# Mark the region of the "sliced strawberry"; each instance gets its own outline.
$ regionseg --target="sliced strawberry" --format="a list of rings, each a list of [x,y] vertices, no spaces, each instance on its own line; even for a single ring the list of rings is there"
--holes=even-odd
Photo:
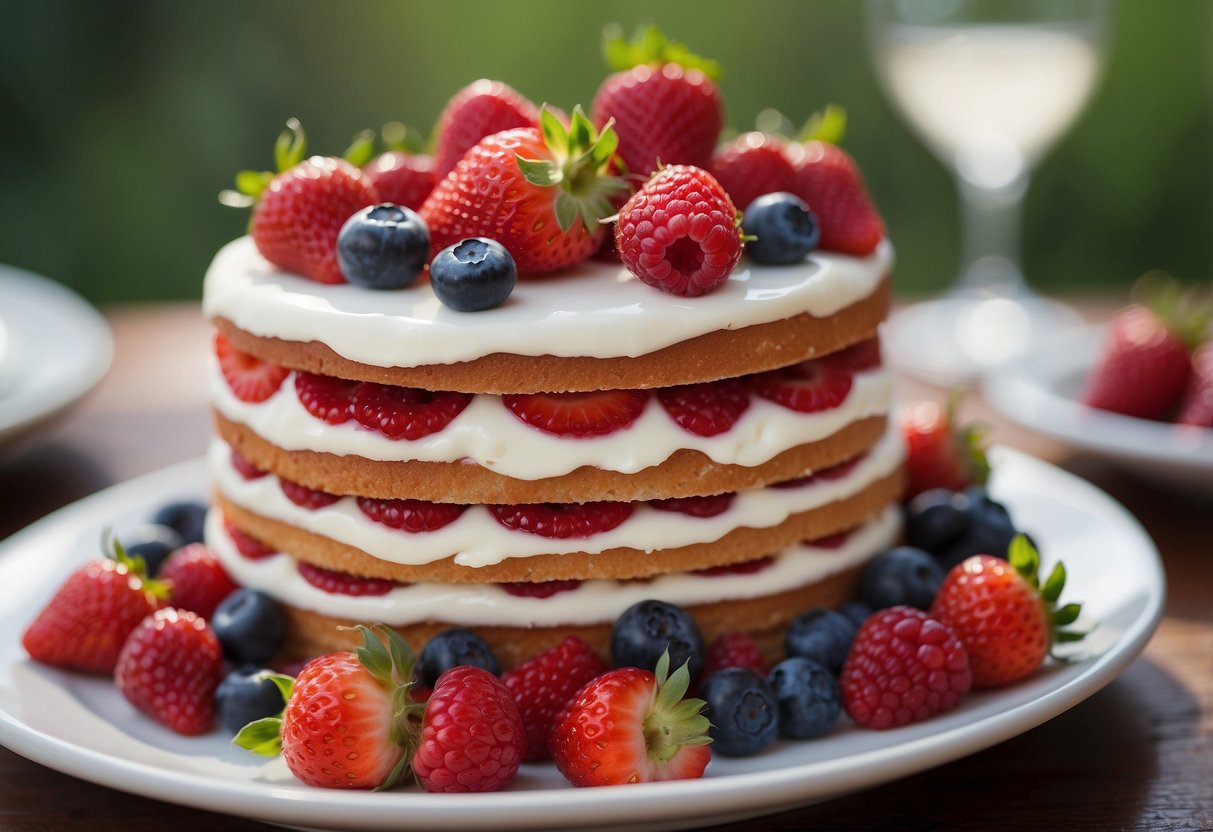
[[[223,521],[225,531],[243,558],[251,560],[258,560],[273,555],[278,551],[250,536],[237,527],[230,519],[225,517]]]
[[[633,503],[600,501],[577,504],[561,504],[555,503],[488,506],[489,510],[501,525],[512,530],[522,531],[553,539],[585,538],[614,529],[630,517],[633,511]]]
[[[358,382],[327,376],[303,372],[297,372],[295,376],[295,387],[297,396],[300,402],[311,415],[331,425],[343,424],[352,417],[352,401],[354,389],[358,386]]]
[[[657,510],[675,512],[699,518],[706,518],[716,516],[728,510],[736,496],[736,493],[724,493],[716,495],[694,496],[679,498],[656,499],[648,501],[646,504]]]
[[[267,472],[260,469],[255,466],[232,448],[230,455],[230,461],[233,468],[242,478],[247,481],[258,479],[267,475]]]
[[[712,436],[728,432],[750,405],[750,387],[740,379],[725,379],[719,381],[658,389],[657,394],[658,401],[674,421],[685,430],[698,436]]]
[[[360,510],[369,518],[387,527],[411,533],[419,533],[435,531],[448,525],[460,517],[467,507],[463,505],[432,502],[408,499],[376,499],[361,497],[356,499]]]
[[[550,758],[549,740],[556,718],[581,687],[609,669],[585,641],[575,636],[568,636],[562,642],[511,668],[501,675],[502,681],[511,692],[519,708],[527,734],[526,760],[541,760]]]
[[[308,583],[327,593],[352,596],[381,596],[404,584],[385,579],[357,576],[347,573],[323,568],[300,560],[297,564],[297,571]]]
[[[508,594],[518,597],[541,598],[547,598],[560,593],[577,589],[582,584],[580,580],[572,579],[568,580],[554,580],[538,582],[510,582],[498,584]]]
[[[641,390],[609,390],[592,392],[546,393],[523,395],[511,394],[502,397],[502,403],[520,420],[542,431],[563,436],[602,436],[628,427],[641,415],[648,401],[648,393]]]
[[[352,400],[352,412],[357,422],[368,429],[377,430],[389,439],[416,440],[443,430],[471,401],[471,394],[441,391],[428,391],[415,388],[392,386],[363,381],[354,389]]]
[[[222,334],[216,334],[214,344],[215,351],[221,372],[232,393],[240,400],[250,403],[258,403],[266,400],[276,393],[290,371],[285,368],[259,359],[235,349]]]
[[[838,407],[848,397],[853,385],[853,374],[847,369],[834,362],[819,359],[807,361],[788,367],[759,374],[753,380],[755,392],[760,396],[787,408],[804,413],[814,413]]]
[[[709,577],[718,577],[731,575],[754,574],[763,571],[774,564],[774,557],[769,556],[733,564],[729,564],[693,570],[693,574]]]
[[[340,496],[309,488],[298,483],[280,478],[279,485],[285,496],[298,506],[312,510],[322,508],[333,504],[340,500]]]

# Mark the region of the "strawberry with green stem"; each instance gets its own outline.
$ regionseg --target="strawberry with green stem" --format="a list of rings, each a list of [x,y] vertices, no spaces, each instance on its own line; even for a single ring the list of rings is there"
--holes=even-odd
[[[956,392],[943,407],[933,401],[918,402],[903,411],[898,419],[907,450],[906,466],[907,480],[904,499],[908,500],[925,491],[936,488],[958,491],[970,485],[985,485],[991,468],[985,454],[985,428],[979,425],[961,424],[956,417],[962,396]]]

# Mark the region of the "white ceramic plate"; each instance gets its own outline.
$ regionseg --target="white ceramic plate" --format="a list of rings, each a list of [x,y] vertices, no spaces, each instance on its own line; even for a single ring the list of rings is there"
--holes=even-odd
[[[109,367],[112,356],[112,339],[107,324],[97,311],[77,295],[58,283],[22,270],[0,265],[0,446],[6,445],[39,426],[78,400],[99,382]]]
[[[1008,419],[1028,429],[1044,434],[1083,451],[1109,459],[1149,476],[1213,491],[1213,429],[1171,425],[1092,409],[1078,402],[1079,391],[1097,358],[1105,330],[1101,327],[1087,327],[1036,344],[1026,355],[1006,365],[985,379],[982,392],[989,405]]]
[[[100,533],[107,524],[119,531],[147,517],[162,501],[205,494],[203,462],[190,462],[115,487],[51,515],[0,547],[0,742],[34,760],[82,779],[180,804],[306,828],[467,830],[472,829],[670,829],[713,825],[788,809],[878,784],[959,758],[1021,733],[1076,705],[1114,679],[1144,647],[1160,616],[1164,598],[1164,578],[1156,548],[1130,514],[1093,486],[1037,460],[1001,448],[995,453],[993,489],[1041,546],[1046,560],[1065,559],[1071,580],[1064,599],[1088,602],[1081,624],[1099,623],[1080,648],[1084,657],[1071,664],[1050,666],[1025,683],[997,692],[970,695],[956,711],[918,725],[880,733],[846,727],[821,740],[784,744],[747,760],[715,759],[704,779],[603,789],[574,789],[563,784],[553,766],[526,765],[506,792],[462,796],[426,794],[412,787],[378,794],[311,789],[296,782],[279,760],[265,762],[231,746],[219,732],[199,738],[181,738],[133,712],[109,682],[52,670],[30,662],[18,643],[21,632],[71,567],[97,554]]]

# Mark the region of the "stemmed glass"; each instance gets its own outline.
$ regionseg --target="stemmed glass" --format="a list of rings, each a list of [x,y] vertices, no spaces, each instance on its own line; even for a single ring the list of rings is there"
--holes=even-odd
[[[1019,264],[1020,220],[1031,169],[1071,125],[1091,95],[1100,76],[1109,25],[1107,0],[867,0],[866,16],[870,47],[886,92],[925,144],[955,176],[962,216],[961,273],[945,297],[909,306],[891,319],[887,334],[891,356],[903,367],[927,379],[949,385],[975,382],[984,372],[1022,352],[1039,335],[1050,333],[1077,320],[1072,310],[1036,295],[1027,285]]]

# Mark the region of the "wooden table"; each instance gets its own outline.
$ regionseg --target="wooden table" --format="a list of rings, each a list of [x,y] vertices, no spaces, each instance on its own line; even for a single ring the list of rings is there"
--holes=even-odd
[[[1013,445],[1074,471],[1110,493],[1140,519],[1161,549],[1170,584],[1165,619],[1144,653],[1120,678],[1079,706],[1028,733],[967,758],[885,786],[797,811],[725,827],[734,830],[1017,829],[1110,830],[1213,830],[1213,503],[1210,498],[1170,491],[1006,426],[973,402],[970,410],[993,425],[993,440]],[[194,305],[167,305],[110,310],[117,348],[113,369],[102,385],[53,432],[0,461],[0,539],[50,511],[104,487],[202,453],[210,434],[202,378],[209,333]],[[217,829],[266,829],[260,824],[123,794],[68,777],[0,748],[0,830],[80,830],[207,832]],[[903,400],[942,393],[903,380]],[[1108,304],[1085,304],[1094,318],[1108,314]]]

